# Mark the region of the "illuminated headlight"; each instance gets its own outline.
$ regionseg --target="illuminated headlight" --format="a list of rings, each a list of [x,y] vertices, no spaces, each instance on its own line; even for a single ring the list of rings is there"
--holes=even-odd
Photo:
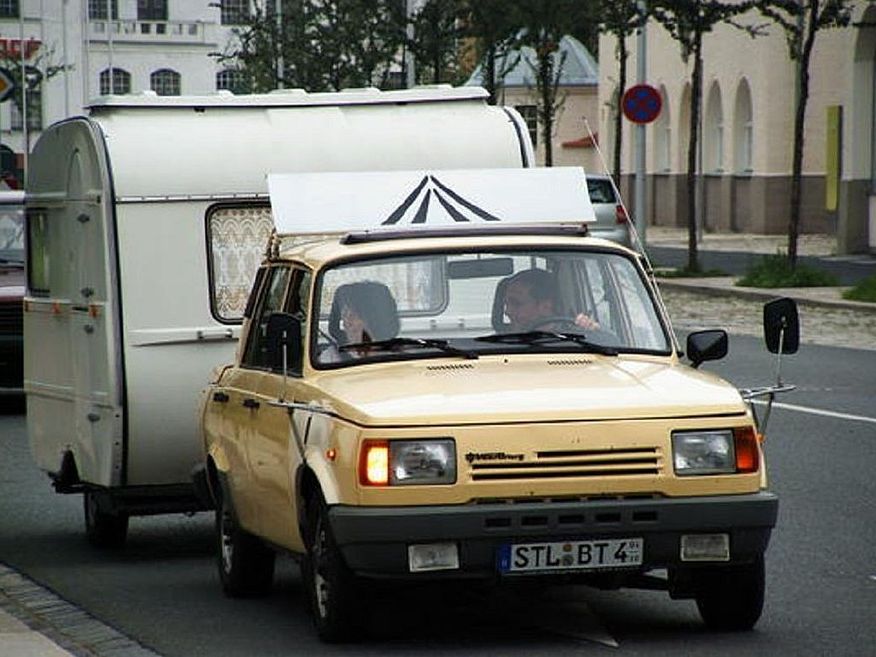
[[[736,462],[733,430],[722,430],[672,432],[672,438],[673,458],[675,473],[680,476],[736,473]]]
[[[370,486],[440,484],[453,484],[456,480],[456,459],[455,444],[452,439],[364,441],[360,461],[360,480],[362,484]]]

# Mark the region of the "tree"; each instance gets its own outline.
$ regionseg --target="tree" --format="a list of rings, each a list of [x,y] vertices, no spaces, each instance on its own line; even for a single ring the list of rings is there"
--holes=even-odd
[[[612,106],[614,126],[613,174],[616,185],[620,186],[621,166],[621,155],[623,140],[621,101],[624,92],[627,86],[627,64],[629,53],[627,47],[626,39],[642,26],[647,17],[640,9],[640,4],[638,0],[602,0],[599,4],[599,14],[604,31],[613,35],[617,40],[616,51],[619,68],[619,75],[616,93],[612,99]]]
[[[306,42],[312,50],[312,58],[327,65],[326,87],[330,89],[339,90],[346,87],[385,86],[388,80],[392,64],[397,61],[405,40],[406,15],[404,4],[396,0],[321,0],[311,3]]]
[[[43,83],[63,72],[72,69],[72,65],[58,64],[54,47],[43,44],[30,55],[25,51],[26,60],[23,70],[21,58],[14,56],[0,56],[0,67],[4,68],[13,80],[15,87],[12,93],[11,100],[22,119],[22,128],[24,136],[24,151],[30,153],[31,124],[37,129],[41,129],[42,115],[37,122],[33,119],[34,113],[42,113],[41,101],[35,100],[40,98]],[[25,123],[25,114],[28,118]]]
[[[405,12],[403,4],[396,0],[255,0],[251,12],[233,32],[235,39],[218,60],[230,62],[244,74],[253,92],[263,92],[284,87],[299,87],[312,91],[338,90],[345,87],[384,85],[404,43]]]
[[[588,16],[591,10],[588,5],[577,0],[521,0],[519,7],[523,28],[520,34],[520,44],[533,48],[535,62],[524,56],[524,61],[534,72],[537,98],[536,109],[545,148],[545,166],[553,166],[552,140],[556,116],[565,99],[559,92],[559,83],[562,77],[567,53],[560,49],[560,41]]]
[[[462,23],[462,35],[474,40],[476,60],[480,63],[482,71],[482,83],[490,95],[489,103],[494,105],[498,102],[499,94],[504,78],[517,64],[519,59],[511,54],[516,44],[521,25],[518,7],[519,0],[463,0],[461,7]]]
[[[757,4],[761,13],[775,21],[785,32],[791,58],[796,64],[798,81],[795,108],[790,207],[788,226],[788,260],[793,270],[796,266],[802,195],[802,164],[804,151],[805,119],[809,95],[810,75],[809,71],[811,55],[818,32],[824,29],[848,26],[851,16],[851,2],[847,0],[762,0]]]
[[[703,35],[713,30],[716,25],[723,23],[734,24],[733,19],[750,10],[754,3],[747,0],[742,2],[724,2],[716,0],[658,0],[650,5],[653,15],[680,45],[682,58],[686,62],[693,57],[693,69],[691,75],[691,98],[689,131],[690,137],[687,158],[687,171],[688,259],[687,269],[692,272],[700,271],[697,248],[696,230],[697,214],[696,198],[697,158],[702,91],[703,51]],[[757,28],[743,28],[754,36]]]
[[[419,83],[431,83],[456,82],[459,75],[459,54],[458,41],[460,34],[459,21],[462,5],[461,0],[428,0],[411,18],[415,37],[405,44],[412,52],[417,63],[416,74]]]

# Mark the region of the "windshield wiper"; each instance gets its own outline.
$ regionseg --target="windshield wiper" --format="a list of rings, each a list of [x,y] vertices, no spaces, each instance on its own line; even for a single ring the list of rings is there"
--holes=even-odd
[[[539,330],[530,331],[487,335],[473,338],[478,341],[505,344],[545,345],[560,342],[572,342],[592,353],[609,356],[618,356],[618,348],[599,344],[589,341],[584,334],[574,333],[567,333]]]
[[[374,349],[381,350],[395,350],[404,347],[414,347],[432,349],[436,349],[450,355],[460,356],[469,359],[478,359],[479,355],[475,352],[450,345],[447,340],[426,338],[395,337],[390,339],[378,341],[353,343],[338,347],[339,351],[364,350]]]

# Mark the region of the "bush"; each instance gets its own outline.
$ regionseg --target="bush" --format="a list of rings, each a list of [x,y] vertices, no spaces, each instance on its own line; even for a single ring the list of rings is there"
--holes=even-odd
[[[788,257],[781,253],[765,256],[741,278],[735,285],[749,287],[770,288],[835,286],[839,285],[838,279],[831,273],[798,263],[796,268],[791,267]]]
[[[843,298],[851,300],[869,302],[876,302],[876,273],[864,279],[855,286],[847,291],[843,293]]]

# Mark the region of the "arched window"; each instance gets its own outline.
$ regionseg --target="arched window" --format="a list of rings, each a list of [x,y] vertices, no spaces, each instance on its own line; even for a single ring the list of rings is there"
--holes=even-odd
[[[236,94],[242,94],[249,93],[248,85],[244,73],[237,69],[226,69],[216,73],[216,90],[228,90]]]
[[[736,95],[734,118],[734,172],[739,173],[751,173],[753,169],[753,145],[754,141],[753,126],[753,110],[750,89],[747,80],[743,79],[739,84]]]
[[[175,71],[168,69],[162,69],[154,72],[150,75],[150,88],[160,96],[177,96],[181,94],[181,75]]]
[[[722,101],[720,87],[716,81],[710,88],[707,100],[704,119],[703,136],[703,172],[722,172],[724,168],[724,131]]]
[[[678,170],[682,172],[688,172],[688,153],[690,142],[690,124],[691,116],[690,112],[691,94],[692,94],[690,85],[686,84],[683,90],[679,107],[678,138]]]
[[[113,67],[112,71],[109,69],[104,69],[100,74],[99,81],[100,95],[121,95],[131,93],[131,74],[123,69]]]
[[[660,93],[662,100],[662,108],[654,126],[654,161],[656,172],[668,172],[672,170],[671,159],[671,152],[672,136],[671,119],[669,98],[665,86],[660,85]]]

